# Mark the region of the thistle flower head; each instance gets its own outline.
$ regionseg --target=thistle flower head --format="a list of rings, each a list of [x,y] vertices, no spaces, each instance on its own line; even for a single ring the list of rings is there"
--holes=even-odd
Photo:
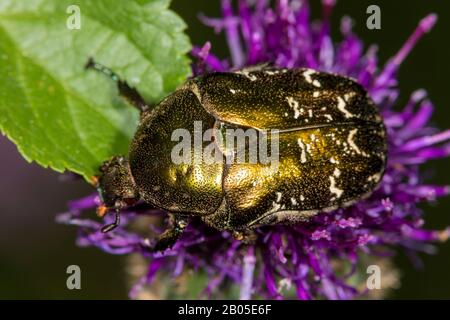
[[[383,67],[378,64],[376,45],[365,49],[362,42],[352,31],[352,21],[346,17],[341,22],[342,41],[336,44],[331,38],[329,21],[335,0],[322,0],[322,21],[310,22],[308,1],[292,0],[278,0],[273,6],[266,0],[247,1],[241,0],[235,8],[230,0],[222,0],[222,18],[201,17],[204,23],[225,34],[230,50],[230,60],[222,61],[211,53],[211,43],[193,49],[192,55],[197,59],[193,66],[194,76],[205,72],[224,71],[261,63],[270,62],[279,67],[306,67],[352,77],[364,86],[380,110],[388,133],[388,166],[380,187],[369,197],[346,209],[339,209],[329,213],[320,213],[307,223],[291,226],[278,225],[262,227],[256,230],[258,237],[254,244],[248,245],[234,239],[229,233],[214,230],[194,219],[174,247],[161,253],[151,253],[147,250],[150,244],[149,237],[162,231],[163,224],[145,223],[144,233],[135,230],[136,222],[147,217],[159,222],[165,213],[149,209],[144,203],[124,211],[122,225],[112,233],[104,234],[100,233],[101,223],[82,217],[82,211],[98,206],[98,197],[94,195],[69,203],[70,211],[59,216],[59,221],[77,226],[79,231],[78,244],[82,246],[95,246],[111,254],[139,253],[148,261],[147,273],[131,290],[130,297],[135,297],[142,286],[151,282],[158,273],[169,273],[177,278],[186,270],[207,274],[209,280],[203,294],[214,296],[228,285],[239,286],[239,297],[243,299],[296,297],[300,299],[326,298],[331,299],[350,299],[366,293],[355,282],[362,267],[367,268],[367,262],[380,257],[390,256],[401,248],[413,253],[419,251],[432,252],[431,242],[447,240],[450,229],[439,231],[424,229],[423,211],[417,207],[418,203],[432,201],[449,193],[449,187],[427,184],[420,175],[420,166],[433,159],[447,157],[450,153],[450,130],[441,132],[428,124],[434,108],[424,89],[413,92],[407,104],[402,108],[398,104],[397,72],[403,61],[419,39],[432,28],[436,20],[435,14],[425,17],[399,51]]]

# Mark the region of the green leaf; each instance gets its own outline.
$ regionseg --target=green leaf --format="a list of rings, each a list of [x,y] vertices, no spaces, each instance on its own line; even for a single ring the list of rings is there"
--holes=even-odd
[[[89,56],[111,68],[139,90],[149,103],[155,103],[172,91],[190,75],[189,61],[186,54],[190,49],[189,40],[183,32],[186,27],[183,21],[173,12],[168,9],[169,0],[0,0],[0,128],[17,146],[22,155],[29,161],[35,161],[41,165],[59,171],[69,170],[80,174],[87,178],[96,173],[100,164],[113,155],[126,154],[138,120],[138,112],[125,104],[118,94],[113,81],[93,71],[87,72],[83,68]],[[78,5],[80,12],[80,29],[68,28],[76,17],[73,11],[67,9],[71,5]]]

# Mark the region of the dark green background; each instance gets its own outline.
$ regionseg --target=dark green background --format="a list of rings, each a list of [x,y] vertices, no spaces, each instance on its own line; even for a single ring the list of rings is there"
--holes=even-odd
[[[107,299],[128,297],[123,269],[125,264],[125,257],[109,255],[92,248],[80,249],[74,243],[76,229],[54,223],[55,214],[65,210],[66,201],[89,193],[91,189],[82,182],[61,182],[58,174],[27,163],[21,158],[16,149],[6,138],[0,136],[0,298],[28,298],[35,299],[56,298]],[[384,62],[397,51],[414,29],[420,19],[430,12],[437,12],[440,20],[432,32],[422,39],[403,65],[399,74],[401,93],[399,106],[403,105],[412,91],[418,88],[426,88],[437,109],[432,120],[441,129],[450,128],[450,96],[449,83],[450,65],[448,60],[450,56],[449,36],[450,30],[450,1],[386,1],[360,1],[340,0],[333,15],[333,27],[337,37],[340,18],[347,13],[354,18],[356,33],[364,39],[366,44],[378,43],[380,61]],[[395,259],[402,273],[402,287],[392,294],[390,298],[450,298],[450,242],[438,246],[440,252],[433,256],[421,255],[426,267],[422,270],[413,269],[406,256],[400,255]],[[174,0],[172,7],[183,17],[189,26],[188,32],[194,44],[202,44],[209,39],[213,43],[213,51],[223,57],[227,56],[223,35],[216,35],[198,21],[197,14],[203,12],[209,16],[219,16],[219,0]],[[450,198],[444,198],[434,205],[425,205],[427,226],[431,228],[442,228],[450,224]],[[450,182],[450,159],[444,159],[427,165],[424,169],[435,183],[445,184]],[[380,5],[382,13],[382,29],[372,31],[365,28],[366,8],[371,4]],[[78,264],[82,270],[82,290],[66,290],[66,267],[72,264]],[[313,16],[318,17],[320,10],[319,1],[311,1],[314,10]]]

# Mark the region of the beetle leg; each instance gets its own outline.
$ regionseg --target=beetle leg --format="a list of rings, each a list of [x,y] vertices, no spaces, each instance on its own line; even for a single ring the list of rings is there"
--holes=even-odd
[[[106,225],[101,228],[102,233],[106,233],[111,231],[118,227],[120,224],[120,209],[117,208],[115,212],[115,220],[113,223]]]
[[[136,89],[131,87],[115,73],[110,69],[96,62],[95,62],[93,58],[89,58],[89,59],[85,66],[85,69],[92,69],[97,71],[107,76],[117,83],[118,90],[120,95],[129,103],[138,109],[143,112],[149,109],[149,105],[145,101]]]
[[[255,231],[248,229],[250,230],[239,231],[235,231],[233,232],[233,236],[235,239],[240,241],[244,243],[245,244],[253,244],[255,243],[257,239],[257,235]]]
[[[154,252],[163,251],[172,247],[177,241],[181,235],[188,224],[187,218],[170,215],[171,220],[173,221],[171,226],[160,235],[158,237],[155,244],[150,250]]]

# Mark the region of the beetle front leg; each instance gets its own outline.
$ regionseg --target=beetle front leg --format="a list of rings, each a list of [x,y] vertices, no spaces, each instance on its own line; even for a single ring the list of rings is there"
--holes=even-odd
[[[156,252],[163,251],[172,247],[177,241],[182,234],[184,230],[188,224],[187,218],[177,216],[173,214],[169,214],[171,222],[171,226],[162,233],[156,240],[156,242],[151,249],[152,252]]]
[[[85,69],[92,69],[97,71],[107,76],[117,83],[117,88],[118,86],[119,93],[125,100],[138,109],[142,112],[146,111],[150,108],[143,98],[136,89],[131,87],[115,73],[110,69],[96,62],[95,62],[93,58],[89,58],[89,59],[85,66]]]

